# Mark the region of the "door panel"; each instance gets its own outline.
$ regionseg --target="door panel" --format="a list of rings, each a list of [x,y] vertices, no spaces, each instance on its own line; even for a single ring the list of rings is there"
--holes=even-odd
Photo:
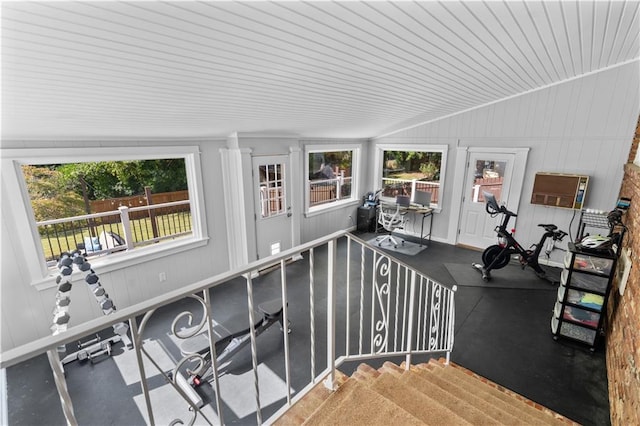
[[[253,160],[256,213],[255,211],[256,225],[257,253],[259,259],[275,254],[292,247],[291,210],[289,189],[289,179],[287,167],[288,156],[277,156],[254,157]]]
[[[515,155],[508,153],[486,152],[469,152],[467,159],[467,168],[461,214],[458,242],[472,247],[483,248],[495,243],[496,238],[494,230],[500,218],[498,217],[493,218],[486,212],[483,192],[489,192],[495,195],[497,200],[500,204],[508,202],[509,190],[511,182]]]

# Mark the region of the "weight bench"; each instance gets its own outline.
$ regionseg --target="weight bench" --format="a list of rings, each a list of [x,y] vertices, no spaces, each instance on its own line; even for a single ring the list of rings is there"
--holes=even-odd
[[[250,328],[247,324],[247,312],[242,312],[234,315],[222,324],[215,324],[213,328],[215,349],[217,355],[218,369],[229,364],[230,358],[250,342]],[[186,339],[179,345],[182,356],[199,354],[206,358],[207,363],[196,371],[190,372],[189,382],[195,386],[201,384],[201,377],[212,373],[208,330]],[[258,311],[254,311],[256,320],[254,325],[255,333],[257,337],[276,323],[280,324],[281,331],[285,330],[283,322],[283,308],[280,299],[275,299],[258,305]],[[291,331],[287,327],[287,332]]]

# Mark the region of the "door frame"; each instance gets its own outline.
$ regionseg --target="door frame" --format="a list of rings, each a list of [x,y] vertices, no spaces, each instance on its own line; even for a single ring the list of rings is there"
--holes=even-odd
[[[447,235],[447,243],[454,245],[458,243],[459,236],[458,231],[460,227],[462,219],[462,202],[466,185],[465,179],[468,171],[469,164],[468,160],[471,153],[487,154],[489,155],[498,153],[515,155],[511,183],[509,189],[507,208],[512,211],[518,212],[518,210],[522,193],[528,155],[530,148],[510,148],[506,147],[502,148],[492,147],[457,147],[455,157],[455,162],[456,166],[461,165],[465,167],[454,167],[455,173],[453,181],[453,187],[450,219],[456,220],[450,220]]]
[[[261,159],[283,159],[277,164],[283,164],[284,166],[285,206],[285,214],[288,218],[289,226],[286,227],[288,236],[282,240],[287,240],[291,246],[280,250],[283,251],[289,248],[294,247],[299,243],[299,233],[295,232],[296,222],[296,209],[293,207],[295,203],[294,198],[294,191],[293,184],[294,180],[292,175],[297,172],[293,169],[292,152],[288,154],[252,155],[251,160],[251,173],[252,177],[251,182],[252,190],[255,237],[255,241],[256,259],[260,259],[266,256],[260,257],[260,243],[259,239],[260,235],[259,229],[260,223],[263,219],[259,217],[260,213],[260,198],[258,192],[259,178],[256,174],[256,166]]]

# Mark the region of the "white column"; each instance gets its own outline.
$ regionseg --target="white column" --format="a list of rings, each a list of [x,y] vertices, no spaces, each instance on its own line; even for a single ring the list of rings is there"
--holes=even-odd
[[[222,179],[224,201],[219,208],[225,208],[226,214],[226,225],[229,253],[229,265],[231,270],[249,263],[249,251],[247,229],[247,212],[251,213],[253,207],[245,205],[245,178],[243,174],[243,155],[250,155],[250,150],[243,151],[239,148],[237,134],[229,136],[228,143],[229,147],[221,149]],[[250,177],[251,173],[245,174]]]

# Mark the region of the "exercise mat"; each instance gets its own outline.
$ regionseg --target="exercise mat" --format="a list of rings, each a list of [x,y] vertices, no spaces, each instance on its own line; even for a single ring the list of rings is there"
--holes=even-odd
[[[401,239],[402,238],[394,236],[398,241],[397,248],[388,241],[384,241],[380,247],[375,237],[367,242],[369,245],[396,253],[411,256],[415,255],[419,253],[428,247],[424,243],[421,247],[418,243],[407,241],[403,244],[400,243]]]
[[[538,277],[530,267],[523,270],[519,264],[512,263],[501,269],[491,270],[491,279],[487,282],[483,281],[482,274],[469,263],[464,264],[456,263],[445,263],[444,265],[448,272],[454,279],[458,286],[482,287],[489,288],[534,289],[552,289],[558,285],[560,274],[560,269],[549,267],[542,267],[547,272],[547,276],[553,279],[554,285],[547,280]]]

